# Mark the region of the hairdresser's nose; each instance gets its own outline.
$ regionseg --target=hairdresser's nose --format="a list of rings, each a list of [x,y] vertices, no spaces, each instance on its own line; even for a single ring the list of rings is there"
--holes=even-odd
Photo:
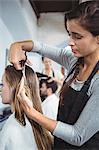
[[[75,44],[75,42],[71,36],[69,39],[69,44],[70,46],[74,46]]]

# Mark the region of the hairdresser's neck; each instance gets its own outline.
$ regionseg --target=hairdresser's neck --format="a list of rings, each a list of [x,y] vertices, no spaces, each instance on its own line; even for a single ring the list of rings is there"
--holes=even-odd
[[[99,53],[95,54],[95,53],[89,56],[84,57],[84,65],[88,67],[92,66],[96,66],[95,65],[99,60]]]
[[[81,66],[80,67],[79,73],[76,78],[78,79],[76,80],[82,81],[86,81],[89,76],[91,73],[96,64],[99,60],[99,56],[98,58],[99,55],[94,55],[96,56],[91,55],[89,56],[84,57],[84,64],[85,65]]]

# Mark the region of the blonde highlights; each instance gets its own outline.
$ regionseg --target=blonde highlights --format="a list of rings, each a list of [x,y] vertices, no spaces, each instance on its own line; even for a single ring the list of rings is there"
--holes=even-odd
[[[13,105],[15,112],[15,117],[19,123],[23,126],[27,125],[26,124],[25,118],[25,114],[24,110],[23,110],[19,100],[18,99],[17,94],[19,90],[20,83],[22,76],[22,71],[18,71],[12,66],[10,65],[6,67],[5,72],[6,81],[7,81],[9,85],[13,90],[12,95],[12,99]],[[39,93],[39,86],[37,77],[33,70],[28,66],[26,66],[25,72],[26,80],[27,84],[25,84],[25,92],[26,94],[32,102],[35,109],[41,113],[42,113],[41,102],[40,96]],[[45,129],[37,123],[26,116],[30,123],[31,124],[35,139],[38,149],[39,150],[50,150],[52,145],[52,139],[50,133]]]

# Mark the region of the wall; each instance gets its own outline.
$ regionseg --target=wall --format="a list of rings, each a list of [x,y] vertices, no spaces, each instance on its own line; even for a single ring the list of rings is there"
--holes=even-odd
[[[38,22],[38,40],[46,43],[51,45],[61,47],[61,48],[66,46],[68,42],[68,38],[67,33],[64,26],[64,14],[62,13],[42,13]],[[53,66],[54,70],[58,71],[57,72],[59,71],[61,66],[58,64],[54,62],[53,61]],[[42,67],[43,67],[42,65],[41,69],[42,71]]]
[[[6,48],[8,48],[10,43],[13,42],[13,39],[7,27],[4,23],[0,17],[0,37],[1,35],[0,42],[0,63],[1,61],[0,66],[0,81],[2,76],[3,70],[5,68],[6,62]]]
[[[6,48],[10,49],[9,48],[10,44],[15,41],[17,41],[29,39],[36,39],[37,37],[37,20],[34,12],[33,12],[31,7],[30,6],[30,2],[29,4],[28,0],[0,0],[0,36],[1,34],[0,43],[0,58],[1,62],[0,67],[0,81],[1,79],[2,73],[4,70],[6,61],[5,58],[6,52]],[[32,18],[34,19],[31,19]]]
[[[17,41],[29,39],[38,40],[44,42],[48,44],[55,45],[63,47],[63,46],[67,45],[67,34],[64,27],[64,14],[62,13],[42,13],[40,19],[39,18],[38,23],[37,25],[37,20],[35,14],[32,9],[30,4],[28,0],[0,0],[0,36],[1,34],[0,43],[0,59],[2,63],[0,65],[0,80],[5,67],[6,59],[5,61],[6,49],[7,48],[9,49],[10,44],[15,41]],[[37,71],[42,71],[41,60],[39,55],[33,54],[28,54],[31,61],[32,61],[34,70]],[[59,69],[60,66],[54,64],[55,69]]]
[[[28,5],[28,0],[0,0],[1,9],[0,10],[0,14],[1,14],[0,16],[5,24],[7,25],[7,27],[9,30],[15,41],[18,40],[23,40],[27,38],[31,38],[31,35],[33,35],[33,30],[34,32],[34,36],[35,38],[36,30],[35,32],[36,28],[35,22],[36,22],[36,18],[37,17],[33,16],[33,10],[32,12],[32,16],[34,19],[34,21],[32,21],[33,25],[32,23],[32,29],[31,27],[32,32],[30,32],[30,28],[29,30],[27,22],[32,20],[29,20],[31,19],[26,20],[26,15],[27,12],[27,17],[28,15],[28,8],[27,10],[29,3]],[[26,14],[25,12],[24,9],[26,9]],[[27,6],[27,8],[24,7]],[[34,29],[33,26],[34,26],[35,26]]]
[[[66,41],[67,37],[67,33],[64,26],[64,14],[62,13],[42,13],[38,23],[38,38],[39,40],[44,42],[48,44],[54,45],[58,45],[64,41]]]

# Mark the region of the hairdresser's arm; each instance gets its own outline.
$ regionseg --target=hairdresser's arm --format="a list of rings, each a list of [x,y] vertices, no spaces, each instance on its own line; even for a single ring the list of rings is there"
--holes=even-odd
[[[99,131],[99,106],[98,108],[99,104],[99,75],[97,80],[96,80],[91,88],[91,93],[89,94],[91,94],[90,98],[87,103],[80,116],[76,123],[73,125],[66,124],[61,122],[58,122],[55,129],[54,128],[53,135],[54,135],[73,145],[80,146],[82,145],[88,140],[96,133]]]
[[[77,58],[75,58],[71,50],[70,46],[66,46],[66,47],[62,49],[63,48],[54,47],[56,46],[51,46],[41,42],[35,41],[34,44],[34,48],[33,46],[32,52],[34,52],[39,53],[39,54],[49,58],[60,64],[66,68],[68,70],[72,67],[77,60]]]
[[[29,117],[38,123],[45,128],[51,132],[53,132],[53,131],[55,128],[57,124],[57,121],[50,119],[45,116],[34,109],[33,109],[31,113],[31,115],[30,112],[28,113],[29,115],[30,113]],[[27,112],[26,111],[26,113],[27,113]]]
[[[9,52],[9,59],[10,63],[12,63],[15,67],[17,69],[22,69],[22,67],[20,63],[21,60],[26,60],[26,57],[25,52],[28,52],[32,50],[33,48],[33,42],[30,40],[26,41],[18,42],[16,42],[12,44],[11,44]]]
[[[35,52],[47,57],[54,60],[55,61],[64,66],[66,67],[64,68],[70,69],[71,65],[72,67],[76,60],[73,55],[69,46],[67,46],[67,47],[63,49],[57,47],[46,45],[48,44],[41,43],[36,41],[32,42],[34,41],[23,41],[21,42],[16,42],[11,45],[9,53],[9,61],[14,64],[14,66],[18,69],[22,68],[21,67],[19,62],[26,59],[26,57],[24,53],[25,51],[28,52]]]
[[[43,126],[50,131],[53,132],[54,128],[55,129],[57,122],[51,119],[49,119],[39,112],[33,108],[33,104],[30,99],[26,96],[24,86],[24,78],[23,76],[20,82],[20,86],[19,91],[17,96],[20,101],[21,104],[24,110],[28,117],[39,123],[39,124]]]
[[[28,101],[27,102],[23,101],[24,109],[26,113],[29,117],[37,122],[42,126],[47,129],[51,132],[52,132],[54,136],[58,137],[69,143],[73,145],[80,146],[82,145],[88,140],[97,132],[99,131],[99,107],[98,109],[99,103],[99,77],[98,80],[97,80],[92,88],[92,92],[89,100],[81,114],[78,120],[74,125],[70,125],[65,123],[63,123],[59,121],[52,120],[46,117],[40,113],[35,110],[35,109],[30,107]]]

